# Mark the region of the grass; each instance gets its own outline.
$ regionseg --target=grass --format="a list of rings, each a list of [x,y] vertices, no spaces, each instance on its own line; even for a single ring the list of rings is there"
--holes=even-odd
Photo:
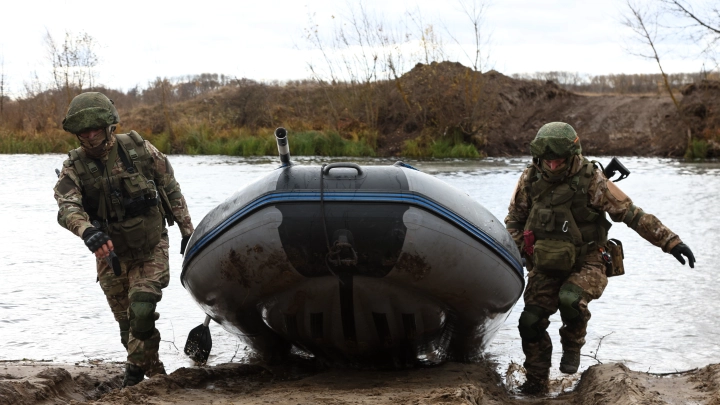
[[[273,156],[278,153],[273,129],[261,129],[252,132],[244,128],[224,129],[217,129],[205,123],[181,125],[173,128],[173,134],[166,132],[155,134],[141,134],[162,152],[168,154],[248,156]],[[363,130],[344,136],[335,131],[311,131],[290,132],[289,137],[290,152],[294,156],[329,156],[374,157],[378,142],[378,135],[377,131]],[[56,153],[66,153],[79,145],[74,136],[60,130],[53,131],[49,133],[32,135],[0,130],[0,154],[26,153],[31,154]],[[452,138],[447,139],[419,141],[415,140],[406,141],[402,150],[402,155],[415,158],[476,158],[481,156],[476,147]]]
[[[698,160],[703,160],[707,157],[708,149],[708,143],[703,140],[692,140],[688,146],[685,153],[684,158],[691,161]]]
[[[401,154],[406,157],[417,158],[429,157],[436,158],[477,158],[482,156],[474,145],[455,140],[442,139],[433,141],[425,142],[418,140],[409,140],[404,143]]]
[[[25,134],[21,134],[0,129],[0,153],[7,154],[15,154],[20,153],[33,154],[56,153],[66,153],[70,150],[80,145],[74,136],[60,137],[54,134],[37,134],[31,135]]]
[[[216,130],[205,124],[175,127],[172,137],[169,132],[143,136],[164,153],[173,153],[198,155],[261,156],[278,154],[273,129],[262,129],[252,133],[245,129]],[[289,139],[291,154],[297,156],[344,156],[363,157],[374,156],[377,143],[377,134],[373,132],[363,132],[351,135],[350,139],[343,138],[339,133],[332,131],[304,131],[290,134]],[[6,154],[21,153],[35,154],[50,153],[65,153],[79,145],[75,137],[62,131],[58,131],[46,134],[30,135],[0,130],[0,153]]]

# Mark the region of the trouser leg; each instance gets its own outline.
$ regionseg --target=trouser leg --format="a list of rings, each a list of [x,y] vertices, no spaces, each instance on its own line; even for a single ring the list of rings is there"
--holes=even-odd
[[[558,310],[558,291],[563,281],[562,279],[531,271],[528,276],[528,282],[524,295],[525,307],[521,315],[518,327],[522,341],[522,346],[525,357],[524,366],[527,372],[528,377],[547,380],[552,358],[552,341],[547,331],[550,316]]]
[[[128,344],[129,326],[128,313],[129,301],[128,297],[129,291],[129,284],[126,272],[117,277],[104,259],[97,261],[98,281],[106,297],[108,303],[115,319],[119,326],[120,332],[121,342],[127,350]]]
[[[600,298],[607,284],[604,265],[600,263],[586,263],[579,272],[571,274],[561,288],[559,294],[559,307],[563,324],[560,330],[561,341],[564,351],[574,351],[579,353],[581,348],[585,343],[585,338],[587,331],[587,324],[591,317],[588,305],[592,300]]]
[[[168,245],[167,237],[163,237],[154,250],[151,258],[144,261],[133,261],[128,269],[129,287],[129,307],[127,312],[130,323],[130,329],[127,362],[141,368],[148,377],[165,373],[164,366],[160,360],[158,353],[160,341],[160,333],[155,327],[156,314],[155,309],[162,296],[162,290],[169,282]]]
[[[547,330],[549,324],[548,315],[541,308],[532,306],[526,306],[522,314],[519,327],[522,340],[522,347],[525,358],[523,365],[525,368],[528,376],[536,377],[542,379],[547,379],[549,375],[549,370],[551,366],[552,352],[552,342]],[[542,311],[542,315],[535,313]],[[533,337],[533,333],[538,334]]]

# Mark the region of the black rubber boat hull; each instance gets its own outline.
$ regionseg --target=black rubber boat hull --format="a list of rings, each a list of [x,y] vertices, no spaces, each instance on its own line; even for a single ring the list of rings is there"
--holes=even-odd
[[[524,280],[516,246],[500,221],[462,191],[404,165],[398,164],[392,166],[338,167],[321,176],[321,167],[289,166],[277,170],[251,184],[209,213],[200,223],[189,244],[180,280],[206,313],[227,330],[242,337],[261,359],[271,362],[283,359],[294,345],[318,357],[337,363],[378,365],[436,364],[448,358],[473,359],[483,351],[523,292]],[[327,255],[337,245],[337,255]]]

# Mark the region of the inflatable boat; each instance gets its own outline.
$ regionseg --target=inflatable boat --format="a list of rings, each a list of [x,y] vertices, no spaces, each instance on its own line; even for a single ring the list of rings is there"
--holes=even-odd
[[[333,163],[321,166],[303,166],[290,163],[286,131],[280,127],[276,132],[282,166],[241,189],[205,216],[191,237],[184,259],[181,282],[207,315],[230,332],[239,335],[262,361],[273,363],[284,360],[293,346],[327,362],[351,365],[389,365],[437,364],[449,358],[470,360],[481,354],[510,312],[525,287],[520,254],[502,222],[464,192],[401,162],[383,166],[361,166],[351,163]]]

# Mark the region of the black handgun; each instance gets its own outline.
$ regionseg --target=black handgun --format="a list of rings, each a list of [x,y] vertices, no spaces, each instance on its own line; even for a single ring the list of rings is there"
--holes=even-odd
[[[114,251],[110,251],[109,256],[105,257],[106,262],[112,269],[115,275],[116,276],[120,276],[122,273],[121,265],[118,257]],[[100,230],[100,222],[96,220],[92,220],[92,225]]]
[[[620,173],[620,177],[616,180],[612,180],[615,182],[618,182],[628,177],[631,172],[614,156],[611,161],[607,166],[603,168],[603,172],[609,180],[615,175],[616,171]]]

